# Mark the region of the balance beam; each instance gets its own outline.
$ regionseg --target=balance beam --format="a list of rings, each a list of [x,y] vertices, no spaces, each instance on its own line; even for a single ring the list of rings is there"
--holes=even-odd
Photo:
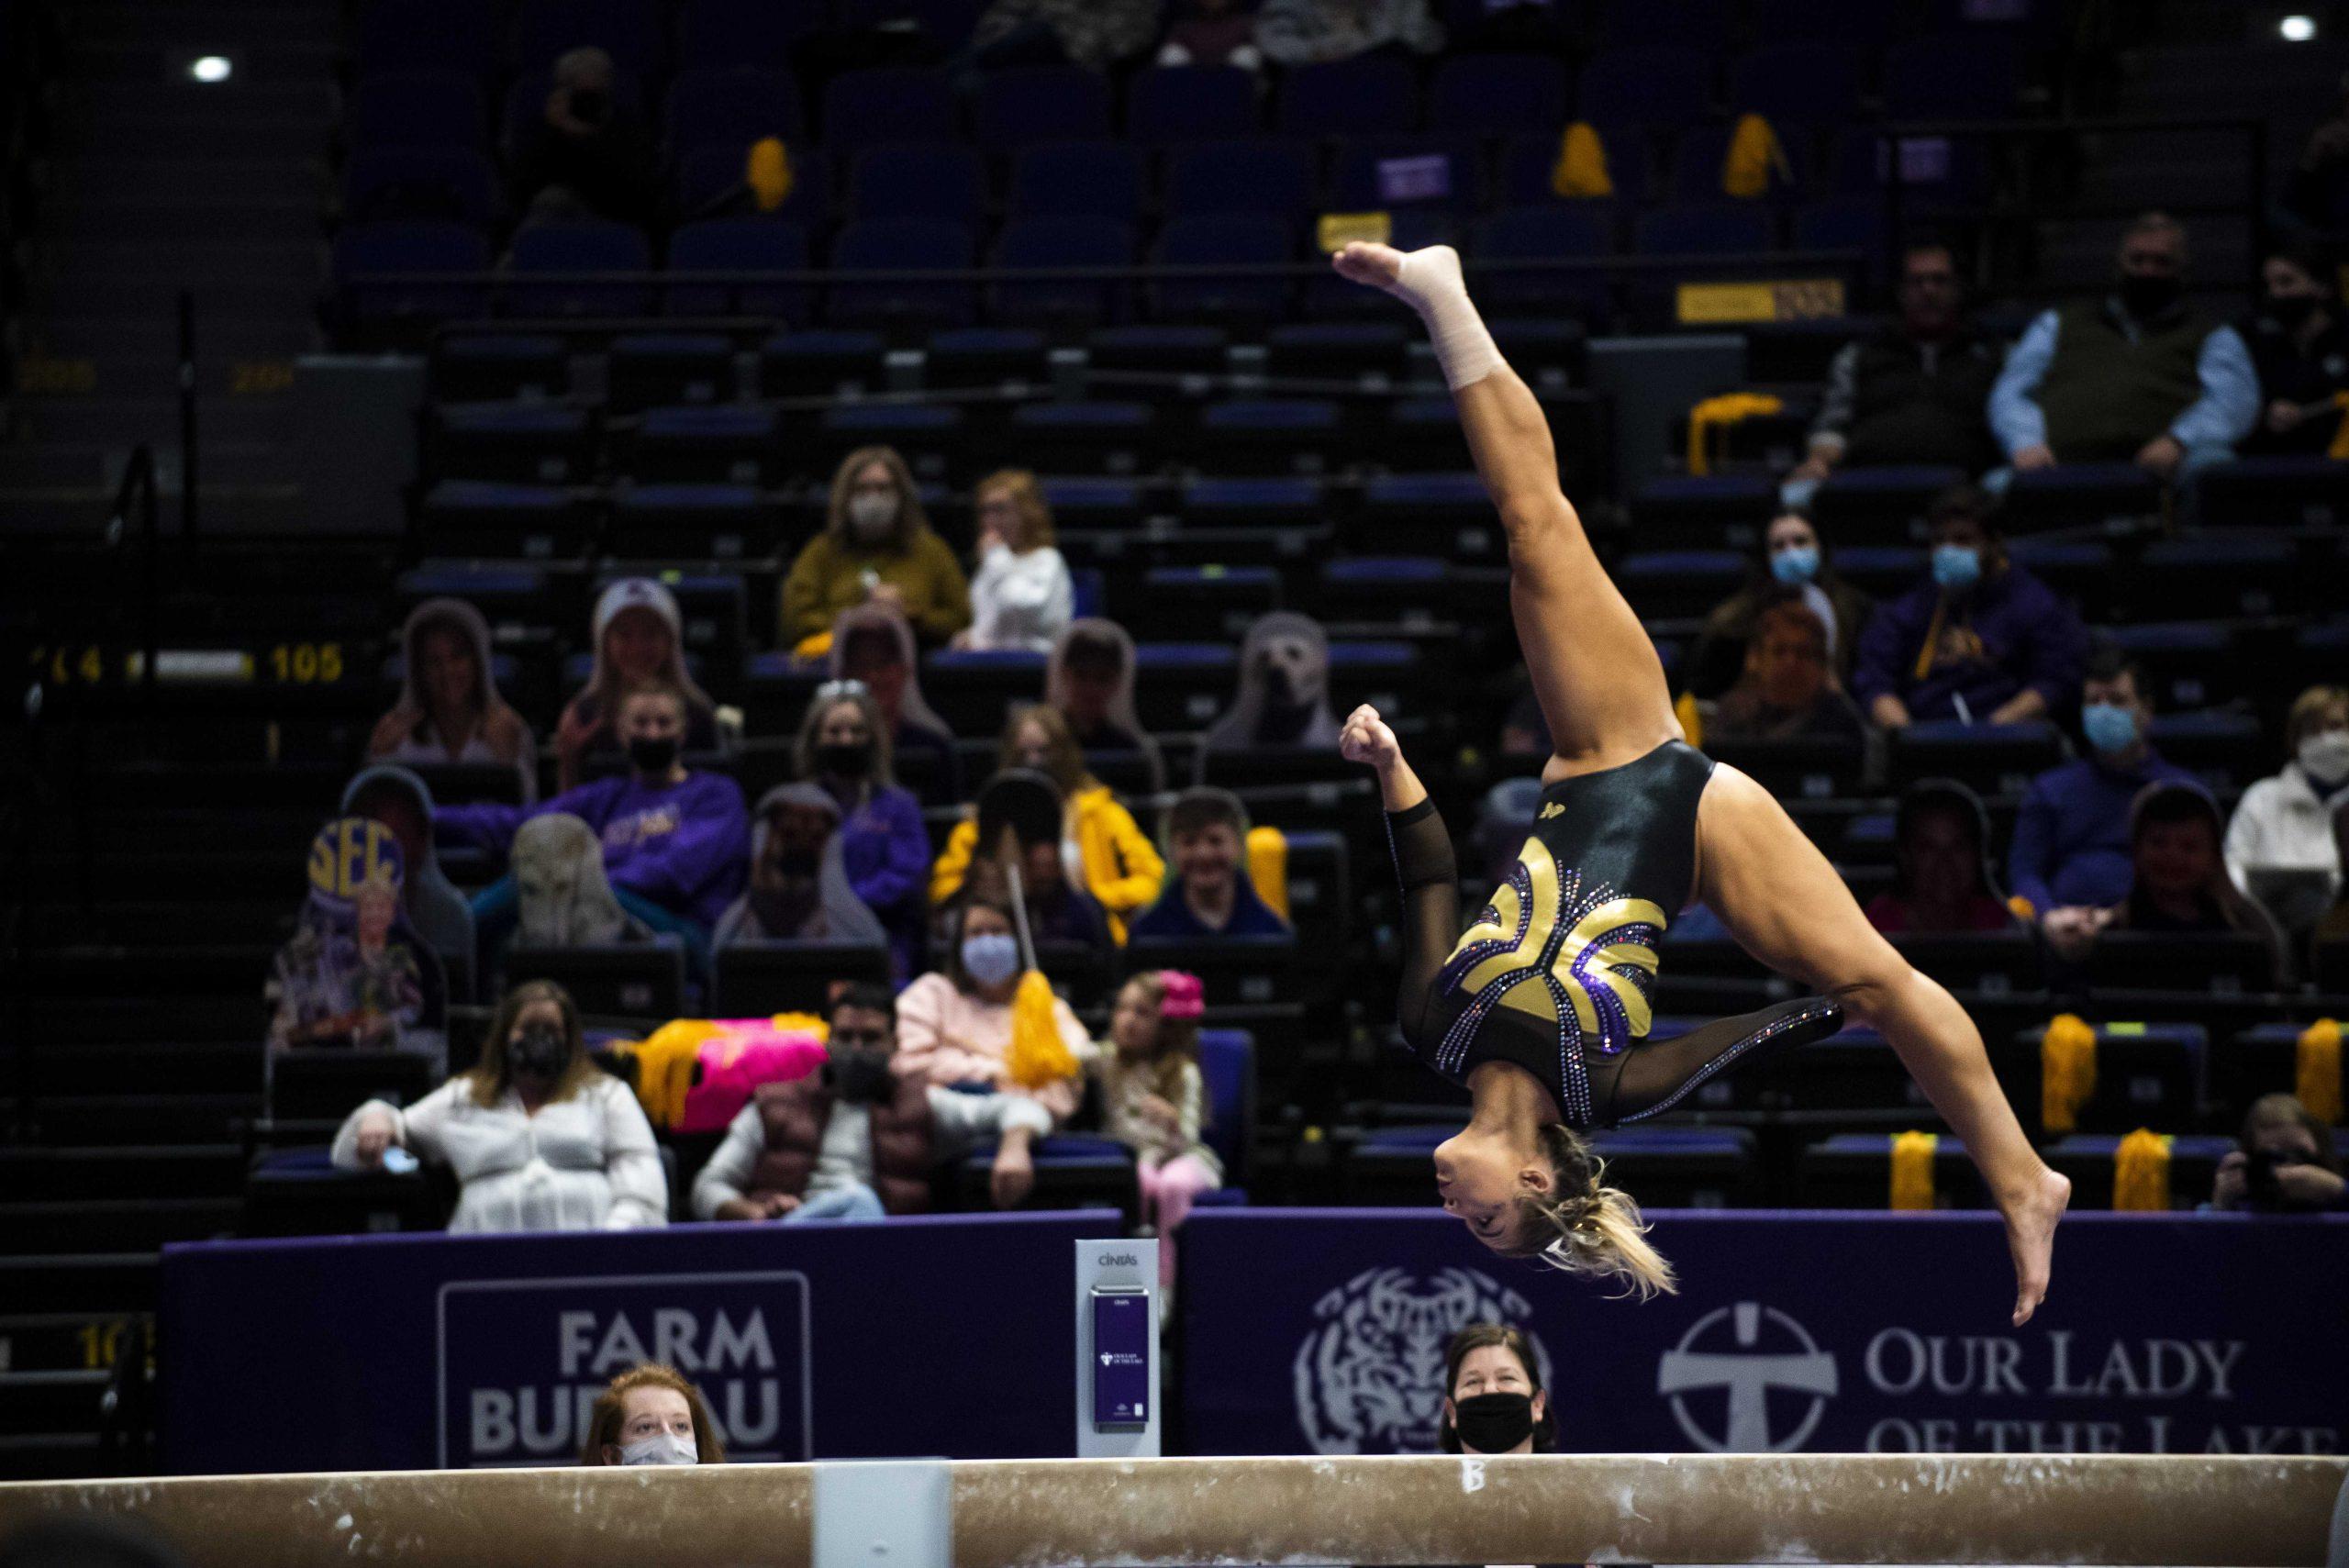
[[[2046,1563],[2320,1566],[2349,1459],[2232,1456],[1790,1455],[1271,1458],[963,1462],[920,1467],[950,1477],[954,1568],[1044,1568],[1051,1564],[1562,1562],[1611,1556],[1653,1562]],[[323,1562],[393,1561],[435,1568],[634,1568],[661,1560],[686,1568],[810,1568],[819,1472],[850,1466],[743,1465],[700,1468],[583,1468],[0,1484],[0,1538],[31,1520],[65,1516],[130,1516],[178,1545],[198,1568],[307,1568]],[[853,1555],[877,1568],[929,1568],[858,1545]]]

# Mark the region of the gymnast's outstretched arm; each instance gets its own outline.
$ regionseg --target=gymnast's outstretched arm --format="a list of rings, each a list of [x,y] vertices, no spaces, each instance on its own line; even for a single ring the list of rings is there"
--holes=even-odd
[[[1397,738],[1375,708],[1364,704],[1348,717],[1340,739],[1341,752],[1348,761],[1373,766],[1378,779],[1402,900],[1402,972],[1397,1015],[1407,1040],[1421,1037],[1423,1016],[1435,1001],[1437,977],[1460,933],[1459,880],[1455,855],[1449,834],[1425,787],[1401,754]]]
[[[1520,642],[1556,755],[1544,776],[1551,779],[1620,764],[1681,736],[1660,660],[1636,616],[1606,575],[1558,479],[1555,448],[1545,416],[1529,388],[1504,362],[1464,289],[1457,254],[1447,246],[1403,253],[1386,246],[1353,243],[1334,258],[1341,275],[1391,293],[1414,307],[1427,323],[1480,475],[1506,528],[1510,550],[1512,609]]]

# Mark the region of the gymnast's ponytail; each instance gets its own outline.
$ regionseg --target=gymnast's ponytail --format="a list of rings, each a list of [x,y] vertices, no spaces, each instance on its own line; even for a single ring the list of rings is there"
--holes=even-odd
[[[1603,1164],[1584,1140],[1564,1125],[1549,1124],[1541,1129],[1543,1149],[1550,1158],[1559,1195],[1553,1198],[1529,1196],[1520,1200],[1518,1244],[1505,1250],[1509,1255],[1534,1257],[1547,1266],[1577,1275],[1622,1280],[1627,1291],[1644,1300],[1659,1293],[1677,1293],[1673,1268],[1645,1239],[1646,1227],[1636,1201],[1623,1191],[1603,1184]]]

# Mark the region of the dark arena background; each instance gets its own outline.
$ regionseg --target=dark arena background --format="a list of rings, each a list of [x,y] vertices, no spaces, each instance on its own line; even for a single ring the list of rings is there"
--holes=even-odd
[[[1878,1562],[2349,1562],[2335,1508],[2349,1438],[2349,6],[2312,0],[0,0],[0,1564],[426,1563]],[[1678,1281],[1653,1300],[1476,1244],[1431,1177],[1471,1107],[1397,1033],[1404,921],[1378,783],[1337,738],[1372,705],[1442,807],[1473,913],[1532,841],[1553,741],[1510,618],[1511,545],[1414,310],[1331,271],[1353,240],[1459,250],[1469,295],[1545,417],[1579,525],[1654,645],[1688,741],[1774,795],[1899,956],[1956,996],[2029,1140],[2072,1186],[2046,1303],[2021,1326],[1994,1195],[1885,1038],[1860,1026],[1703,1083],[1660,1118],[1589,1136]],[[1586,934],[1508,997],[1577,1040],[1610,1006],[1654,1042],[1799,996],[1694,903],[1646,945]]]

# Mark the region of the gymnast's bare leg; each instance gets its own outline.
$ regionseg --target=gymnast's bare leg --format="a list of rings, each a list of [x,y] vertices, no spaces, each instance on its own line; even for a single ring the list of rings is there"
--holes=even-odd
[[[1444,246],[1406,254],[1385,246],[1351,243],[1334,258],[1340,274],[1404,298],[1429,324],[1476,465],[1508,534],[1513,616],[1535,693],[1553,740],[1544,782],[1621,765],[1681,735],[1659,659],[1637,617],[1605,574],[1558,480],[1554,445],[1539,402],[1500,358],[1465,295],[1455,252]],[[2005,1222],[2018,1284],[2012,1321],[2026,1322],[2047,1291],[2054,1230],[2068,1201],[2070,1183],[2039,1159],[1997,1083],[1977,1029],[1944,987],[1913,969],[1867,922],[1839,876],[1765,789],[1731,767],[1716,766],[1698,807],[1698,884],[1692,891],[1758,961],[1834,998],[1885,1036],[1980,1170]]]

